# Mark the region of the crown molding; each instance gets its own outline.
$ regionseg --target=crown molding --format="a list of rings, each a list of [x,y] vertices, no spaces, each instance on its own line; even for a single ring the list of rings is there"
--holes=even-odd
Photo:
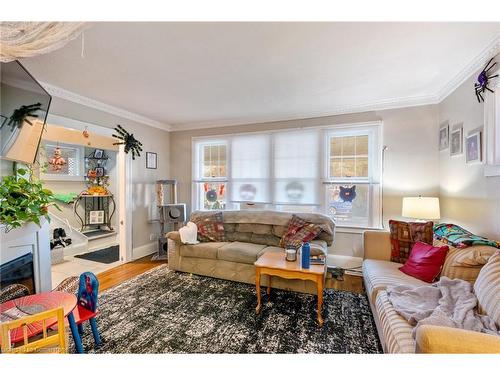
[[[129,111],[83,96],[46,82],[39,82],[47,91],[50,95],[95,109],[140,123],[166,131],[171,131],[171,125],[163,123]]]
[[[436,93],[437,99],[437,103],[441,102],[448,96],[453,92],[463,83],[476,72],[477,72],[484,63],[491,58],[500,52],[500,33],[482,50],[482,52],[474,58],[452,79],[447,83]]]
[[[241,118],[236,118],[221,120],[171,124],[171,132],[221,127],[268,123],[269,122],[277,122],[325,117],[360,113],[365,112],[404,108],[419,106],[437,104],[437,97],[434,95],[418,96],[393,98],[356,105],[340,106],[327,111],[301,112],[297,112],[271,116],[260,116]]]

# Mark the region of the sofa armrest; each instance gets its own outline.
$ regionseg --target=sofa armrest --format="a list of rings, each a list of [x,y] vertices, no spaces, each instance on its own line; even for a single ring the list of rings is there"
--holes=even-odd
[[[177,231],[173,231],[166,234],[167,239],[170,239],[178,243],[182,242],[181,241],[180,237],[180,233]]]
[[[386,231],[365,231],[363,235],[364,247],[364,259],[369,259],[384,260],[389,261],[391,254],[390,233]]]
[[[174,270],[180,270],[180,248],[182,245],[180,237],[180,233],[177,231],[173,231],[168,233],[167,232],[168,248],[167,254],[168,256],[168,265],[169,269]]]
[[[475,354],[490,353],[500,353],[500,336],[493,335],[472,331],[454,328],[428,325],[423,325],[417,329],[416,336],[416,351],[419,353],[440,353],[444,354],[467,353]]]

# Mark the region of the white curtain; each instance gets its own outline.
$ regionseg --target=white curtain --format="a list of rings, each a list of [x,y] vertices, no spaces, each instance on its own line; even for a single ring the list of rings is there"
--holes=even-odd
[[[51,52],[64,46],[65,44],[79,36],[85,27],[85,23],[71,22],[0,22],[0,61],[7,62],[23,58],[30,57]]]

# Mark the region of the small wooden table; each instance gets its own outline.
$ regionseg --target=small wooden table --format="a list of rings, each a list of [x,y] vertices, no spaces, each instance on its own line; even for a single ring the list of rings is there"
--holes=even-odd
[[[269,276],[269,284],[267,288],[268,295],[271,290],[271,277],[276,276],[288,279],[292,279],[309,280],[315,282],[317,286],[317,318],[320,328],[323,324],[322,312],[323,299],[324,283],[326,272],[326,265],[311,264],[309,269],[302,268],[300,258],[293,262],[286,261],[284,252],[266,252],[254,263],[256,271],[256,284],[257,302],[256,313],[259,314],[261,310],[261,296],[260,287],[261,275],[265,274]]]

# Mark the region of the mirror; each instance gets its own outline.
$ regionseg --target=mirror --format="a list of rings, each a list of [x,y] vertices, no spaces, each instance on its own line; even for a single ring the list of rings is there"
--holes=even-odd
[[[6,63],[1,63],[0,68],[0,158],[30,164],[35,160],[46,118],[51,101],[51,97],[44,89],[18,61]]]

